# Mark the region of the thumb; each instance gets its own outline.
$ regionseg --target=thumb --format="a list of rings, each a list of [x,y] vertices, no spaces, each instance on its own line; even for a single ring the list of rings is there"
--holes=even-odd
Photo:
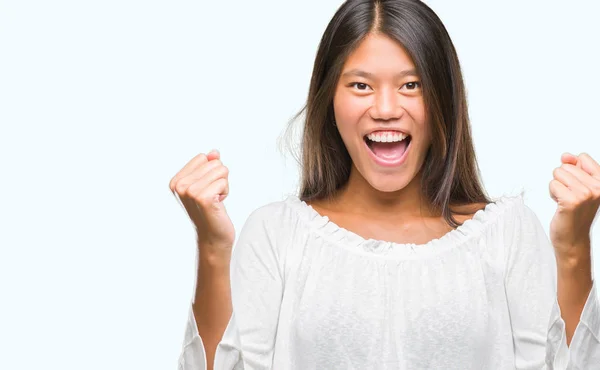
[[[570,153],[566,152],[567,153],[563,153],[561,157],[561,162],[565,164],[569,164],[579,166],[579,167],[582,165],[580,165],[578,157]]]
[[[209,161],[212,160],[219,159],[220,157],[220,153],[217,149],[213,149],[207,154],[207,158]]]

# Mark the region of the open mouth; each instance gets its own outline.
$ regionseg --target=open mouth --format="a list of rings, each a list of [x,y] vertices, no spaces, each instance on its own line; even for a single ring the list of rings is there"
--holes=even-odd
[[[399,133],[392,135],[375,135],[369,134],[364,137],[364,141],[374,156],[383,161],[393,163],[399,162],[403,159],[404,155],[408,149],[411,140],[411,136],[405,134]]]

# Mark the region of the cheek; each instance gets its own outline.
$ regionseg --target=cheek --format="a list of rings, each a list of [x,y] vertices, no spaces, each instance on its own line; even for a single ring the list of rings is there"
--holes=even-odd
[[[427,117],[427,113],[421,99],[409,103],[405,107],[406,111],[409,112],[410,116],[414,123],[414,130],[418,130],[418,131],[425,142],[429,140],[430,132],[429,123]]]
[[[405,108],[407,112],[409,112],[413,120],[421,129],[426,120],[426,111],[423,102],[422,98],[418,99],[411,99],[405,103]]]
[[[334,98],[333,105],[336,122],[340,131],[346,131],[351,130],[357,127],[359,122],[368,110],[369,106],[367,99],[363,98],[358,98],[350,94],[342,92],[338,92]]]

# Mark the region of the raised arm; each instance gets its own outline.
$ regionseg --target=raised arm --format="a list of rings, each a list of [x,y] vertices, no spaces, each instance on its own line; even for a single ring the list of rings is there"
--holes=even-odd
[[[592,285],[591,242],[590,238],[591,228],[600,204],[600,165],[586,153],[576,156],[565,152],[561,157],[562,165],[554,170],[553,179],[550,183],[549,188],[551,197],[557,204],[557,209],[550,225],[550,238],[556,254],[558,281],[558,301],[566,329],[567,344],[570,344],[588,298]]]
[[[202,370],[209,369],[222,370],[245,369],[272,369],[276,336],[283,290],[283,268],[285,239],[288,235],[281,227],[280,203],[275,203],[258,209],[249,216],[241,231],[235,247],[231,248],[234,238],[234,229],[221,201],[228,195],[227,171],[218,158],[218,153],[212,153],[207,156],[201,155],[193,159],[171,180],[171,188],[178,196],[196,227],[198,238],[198,267],[197,282],[194,300],[190,310],[183,348],[179,361],[179,370]]]
[[[574,333],[570,348],[567,344],[566,322],[562,316],[557,294],[557,264],[555,252],[539,220],[531,210],[523,204],[515,210],[512,228],[514,232],[507,246],[506,261],[505,287],[512,329],[515,354],[515,368],[537,370],[543,369],[564,370],[568,368],[593,368],[592,363],[600,364],[600,309],[597,294],[594,288],[588,294],[576,322],[571,321]]]
[[[190,309],[183,350],[180,359],[180,369],[213,369],[213,363],[217,346],[223,336],[232,313],[230,286],[230,261],[235,234],[233,226],[222,203],[228,194],[228,170],[220,160],[220,155],[216,150],[206,155],[200,153],[184,166],[173,178],[170,183],[170,189],[185,209],[194,225],[197,236],[197,278],[194,297]]]

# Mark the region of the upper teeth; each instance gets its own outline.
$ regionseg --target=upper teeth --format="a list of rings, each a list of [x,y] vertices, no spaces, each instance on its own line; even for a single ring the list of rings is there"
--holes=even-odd
[[[396,133],[372,133],[367,135],[367,138],[372,141],[379,142],[397,142],[401,141],[407,137],[408,137],[408,135],[398,132]]]

